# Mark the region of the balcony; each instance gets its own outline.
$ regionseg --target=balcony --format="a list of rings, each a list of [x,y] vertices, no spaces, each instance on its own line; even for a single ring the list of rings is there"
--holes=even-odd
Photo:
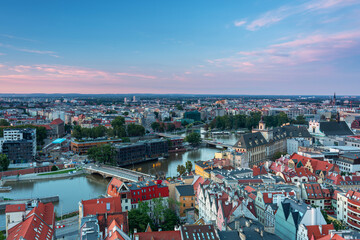
[[[356,229],[360,230],[360,224],[358,224],[353,221],[348,219],[348,224],[352,227],[356,228]]]
[[[356,208],[352,207],[349,205],[348,204],[348,208],[349,210],[354,212],[360,214],[360,210]]]
[[[360,217],[358,217],[355,215],[351,213],[346,214],[349,215],[347,216],[355,220],[360,221]]]

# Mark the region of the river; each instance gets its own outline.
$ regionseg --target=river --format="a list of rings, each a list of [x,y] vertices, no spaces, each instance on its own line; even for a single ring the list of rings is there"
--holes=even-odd
[[[64,214],[78,210],[78,203],[82,200],[98,197],[105,193],[108,181],[98,176],[80,176],[69,179],[60,179],[47,181],[47,180],[29,182],[13,183],[5,184],[12,187],[12,191],[5,193],[0,193],[0,196],[12,199],[23,199],[39,197],[46,197],[58,195],[60,199],[59,203],[54,204],[56,212],[59,215]],[[176,169],[179,164],[185,164],[185,162],[189,160],[193,162],[200,160],[208,160],[213,158],[215,153],[221,151],[220,149],[212,148],[199,148],[199,149],[187,152],[170,154],[168,158],[164,160],[147,162],[128,167],[146,173],[154,174],[157,172],[163,172],[167,176],[176,176],[177,172]],[[232,144],[236,142],[236,135],[231,135],[229,136],[220,136],[216,137],[216,141]],[[3,213],[0,216],[0,230],[5,229],[5,217]]]

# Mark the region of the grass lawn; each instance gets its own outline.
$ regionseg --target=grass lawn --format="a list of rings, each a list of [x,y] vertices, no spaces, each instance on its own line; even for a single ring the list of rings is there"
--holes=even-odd
[[[38,174],[38,176],[49,175],[63,174],[66,173],[71,172],[75,170],[78,170],[73,168],[72,169],[68,169],[55,171],[44,173]]]

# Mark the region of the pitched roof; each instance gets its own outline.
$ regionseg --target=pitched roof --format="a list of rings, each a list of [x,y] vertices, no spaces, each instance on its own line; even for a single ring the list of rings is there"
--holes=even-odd
[[[119,197],[113,197],[109,198],[104,198],[94,199],[83,201],[81,202],[83,206],[83,216],[101,214],[105,213],[109,213],[122,212],[121,202],[121,198]]]
[[[5,213],[16,212],[24,212],[26,209],[26,205],[24,204],[15,204],[11,205],[6,205]]]
[[[154,232],[144,232],[134,233],[134,236],[139,236],[139,240],[182,240],[180,231],[158,231]]]
[[[256,133],[252,133],[242,134],[239,139],[234,146],[235,147],[248,148],[252,148],[260,146],[267,144],[267,142],[266,140],[260,132],[254,132]]]
[[[193,196],[195,195],[194,190],[192,185],[179,185],[175,187],[177,191],[180,195],[181,196]]]
[[[185,225],[180,228],[180,230],[182,239],[191,240],[199,240],[197,239],[206,240],[219,240],[214,227],[213,225]],[[166,239],[169,240],[171,239]]]
[[[324,133],[326,135],[335,136],[341,136],[354,135],[354,133],[352,132],[348,126],[345,121],[341,121],[337,122],[320,122],[320,131]]]
[[[312,239],[312,237],[316,240],[328,234],[329,232],[329,230],[334,230],[334,228],[333,224],[327,224],[325,225],[321,225],[321,230],[319,225],[304,226],[307,228],[308,232],[308,239]]]
[[[9,230],[7,239],[15,240],[24,239],[32,239],[47,240],[51,240],[54,232],[53,228],[55,221],[54,207],[52,203],[44,204],[40,202],[37,207],[35,207],[32,211],[28,213],[24,221],[21,222]]]
[[[59,118],[58,118],[54,120],[49,124],[53,125],[57,125],[62,124],[65,122]]]

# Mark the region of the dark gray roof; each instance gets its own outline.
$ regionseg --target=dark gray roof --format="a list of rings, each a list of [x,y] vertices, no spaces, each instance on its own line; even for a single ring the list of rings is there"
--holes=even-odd
[[[346,123],[347,122],[341,121],[339,122],[320,122],[320,131],[324,133],[326,135],[330,135],[336,136],[334,135],[341,136],[350,135],[354,135],[354,134],[350,129]]]
[[[241,237],[240,239],[238,231],[234,230],[232,231],[218,231],[218,233],[220,240],[241,240]]]
[[[196,195],[194,193],[194,189],[192,185],[178,185],[180,186],[176,186],[176,190],[179,192],[180,196],[192,196]]]
[[[274,240],[278,240],[282,239],[280,238],[274,234],[269,233],[265,231],[264,232],[264,227],[260,222],[253,220],[248,219],[250,218],[242,217],[238,217],[233,221],[228,224],[228,228],[232,230],[236,230],[235,227],[235,221],[239,221],[239,226],[242,230],[243,233],[246,237],[246,239],[256,239],[254,240],[261,239]],[[246,222],[250,222],[250,227],[246,226]],[[260,233],[261,231],[263,232],[263,236],[262,237]]]
[[[260,132],[257,132],[253,133],[249,133],[241,135],[240,138],[234,146],[234,147],[251,148],[252,148],[267,144],[267,142],[266,140]]]

